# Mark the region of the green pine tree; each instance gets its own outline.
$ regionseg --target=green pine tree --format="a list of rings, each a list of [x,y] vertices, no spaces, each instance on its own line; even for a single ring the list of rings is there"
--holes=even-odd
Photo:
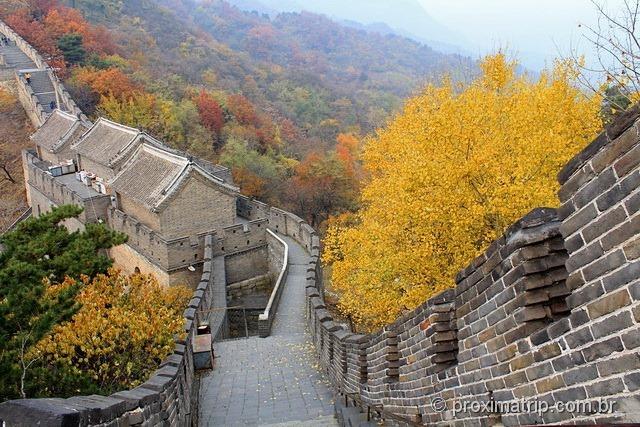
[[[83,45],[83,40],[81,35],[76,33],[72,33],[64,35],[58,39],[57,46],[63,54],[66,62],[73,65],[84,63],[86,52]]]

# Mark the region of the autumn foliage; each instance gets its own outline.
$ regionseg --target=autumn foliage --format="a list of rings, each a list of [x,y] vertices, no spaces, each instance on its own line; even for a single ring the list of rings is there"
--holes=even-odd
[[[363,329],[371,329],[391,322],[404,310],[412,309],[434,294],[452,286],[455,274],[505,231],[506,227],[536,206],[556,206],[556,174],[563,165],[595,136],[601,125],[598,114],[600,99],[587,97],[575,87],[575,70],[562,62],[534,82],[515,75],[515,63],[507,61],[502,53],[487,58],[481,63],[482,75],[464,89],[446,81],[441,87],[428,86],[421,95],[407,102],[403,112],[366,144],[363,156],[365,169],[371,177],[362,192],[362,209],[353,217],[334,222],[325,240],[324,262],[332,265],[332,288],[340,294],[339,308]]]
[[[217,137],[221,132],[224,125],[224,113],[219,103],[209,94],[202,90],[196,99],[196,103],[201,121],[203,125]]]
[[[73,78],[77,83],[86,85],[99,96],[113,96],[118,99],[127,99],[134,95],[134,92],[139,92],[143,89],[132,81],[133,80],[118,68],[114,67],[102,70],[89,67],[80,68],[74,73]]]
[[[182,333],[183,320],[182,313],[191,295],[191,291],[185,287],[162,287],[153,276],[141,275],[126,276],[111,268],[106,275],[98,275],[92,280],[85,276],[82,280],[82,287],[76,299],[81,308],[70,320],[54,327],[50,334],[41,340],[27,356],[31,359],[41,359],[40,365],[54,374],[63,371],[67,377],[85,377],[104,394],[135,387],[145,381],[161,362],[174,348],[174,336]],[[48,292],[57,293],[77,283],[68,277],[61,285],[49,286]],[[39,393],[43,395],[59,395],[61,385],[52,383]]]

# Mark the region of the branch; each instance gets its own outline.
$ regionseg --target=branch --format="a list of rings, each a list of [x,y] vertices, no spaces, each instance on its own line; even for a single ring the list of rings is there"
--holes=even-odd
[[[6,165],[7,164],[2,164],[0,167],[4,171],[6,179],[10,181],[11,183],[15,184],[16,182],[14,178],[12,176]]]

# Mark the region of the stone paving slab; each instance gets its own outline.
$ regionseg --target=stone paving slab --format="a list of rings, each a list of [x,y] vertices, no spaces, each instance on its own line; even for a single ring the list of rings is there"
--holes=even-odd
[[[201,378],[199,408],[199,425],[204,426],[250,426],[257,425],[277,427],[302,426],[338,426],[334,417],[333,396],[327,378],[318,371],[319,367],[309,335],[305,329],[304,305],[305,301],[304,287],[308,254],[292,239],[283,237],[289,246],[289,271],[270,337],[264,338],[254,337],[214,343],[215,360],[214,369]]]

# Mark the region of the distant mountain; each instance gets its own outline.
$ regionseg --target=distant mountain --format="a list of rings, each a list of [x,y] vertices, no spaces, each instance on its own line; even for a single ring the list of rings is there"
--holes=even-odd
[[[244,10],[251,11],[273,15],[276,11],[285,12],[296,11],[294,12],[306,11],[324,14],[336,20],[345,22],[350,26],[358,27],[353,24],[360,24],[366,31],[376,31],[382,34],[395,34],[413,39],[445,53],[453,53],[468,54],[468,50],[473,50],[469,42],[440,23],[429,15],[427,11],[417,0],[316,0],[312,1],[294,0],[230,0],[231,3]]]
[[[474,55],[471,52],[459,46],[439,41],[431,40],[427,40],[403,30],[393,28],[383,22],[376,22],[368,24],[363,24],[359,22],[351,20],[340,20],[341,23],[349,27],[358,29],[372,33],[378,33],[384,35],[394,35],[404,37],[426,45],[437,51],[447,54],[458,54],[471,57]]]

